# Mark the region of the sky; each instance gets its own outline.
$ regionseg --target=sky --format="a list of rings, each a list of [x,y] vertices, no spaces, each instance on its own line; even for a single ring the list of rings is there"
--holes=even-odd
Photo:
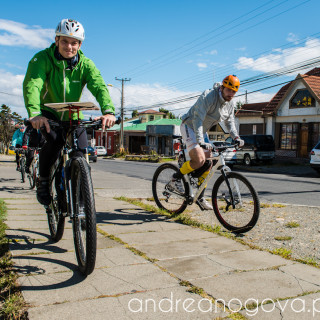
[[[86,1],[80,0],[68,2],[58,0],[52,1],[17,1],[2,1],[0,19],[0,105],[5,104],[23,117],[27,117],[23,99],[22,84],[28,63],[37,52],[46,48],[54,41],[55,29],[59,21],[65,18],[75,19],[83,24],[85,31],[85,39],[81,48],[84,54],[95,63],[109,87],[109,91],[117,112],[119,112],[120,102],[121,82],[117,80],[122,78],[131,79],[124,84],[124,98],[125,116],[131,117],[132,109],[142,111],[152,108],[157,111],[160,105],[180,116],[192,106],[196,98],[202,91],[212,88],[214,82],[220,82],[227,74],[236,74],[243,84],[234,100],[244,102],[246,96],[249,103],[269,101],[280,88],[279,84],[294,79],[298,73],[303,73],[320,65],[320,33],[318,21],[320,2],[316,0],[275,0],[261,1],[245,0],[241,1],[185,0],[120,0]],[[273,74],[277,71],[291,68],[295,65],[304,65],[311,58],[313,64],[284,75],[250,83],[248,79],[267,73]],[[81,101],[96,101],[86,88],[82,96]]]

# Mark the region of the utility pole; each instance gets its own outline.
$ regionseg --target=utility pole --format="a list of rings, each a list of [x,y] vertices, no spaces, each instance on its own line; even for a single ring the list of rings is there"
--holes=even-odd
[[[121,89],[121,118],[120,135],[120,153],[124,151],[124,133],[123,129],[124,113],[124,83],[125,81],[129,81],[132,79],[122,78],[120,79],[116,77],[115,80],[120,81],[121,81],[122,84]]]
[[[247,97],[247,90],[245,90],[245,104],[249,103],[248,102]]]

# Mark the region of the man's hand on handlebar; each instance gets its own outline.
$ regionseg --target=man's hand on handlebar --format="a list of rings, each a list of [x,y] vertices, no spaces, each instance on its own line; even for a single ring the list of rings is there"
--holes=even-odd
[[[236,138],[235,139],[235,143],[238,144],[238,145],[240,148],[244,146],[244,140],[243,140],[238,137]]]
[[[44,117],[39,115],[40,116],[34,116],[36,117],[29,118],[29,122],[30,122],[33,128],[38,130],[42,128],[43,127],[45,127],[48,134],[50,131],[50,126],[47,120],[48,119]]]
[[[102,131],[105,131],[105,128],[110,128],[114,125],[116,121],[116,117],[114,115],[110,114],[108,114],[101,116],[97,117],[94,119],[95,121],[100,119],[102,122]]]
[[[211,143],[203,142],[204,143],[200,143],[200,147],[201,147],[206,150],[212,150],[213,148],[213,147]]]

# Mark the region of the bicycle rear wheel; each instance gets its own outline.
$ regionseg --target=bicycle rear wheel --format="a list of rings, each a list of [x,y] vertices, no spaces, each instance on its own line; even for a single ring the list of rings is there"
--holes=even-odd
[[[26,182],[25,181],[25,160],[22,156],[20,160],[20,165],[21,175],[22,183]]]
[[[218,178],[213,187],[212,196],[212,201],[215,214],[222,225],[227,229],[235,233],[245,233],[252,229],[258,221],[260,210],[260,204],[258,196],[255,190],[249,181],[243,175],[233,172],[228,172],[225,174],[230,185],[230,190],[226,182],[226,181],[222,175]]]
[[[182,194],[175,191],[170,184],[175,173],[179,172],[179,168],[175,165],[167,163],[158,167],[154,174],[152,182],[152,190],[154,199],[158,207],[167,211],[173,214],[178,214],[184,211],[188,204],[186,195],[187,196],[189,192],[189,187],[184,178],[181,179],[181,182],[184,193]]]
[[[47,215],[49,228],[51,236],[51,239],[55,242],[59,241],[62,237],[64,232],[65,218],[62,213],[61,206],[60,202],[64,200],[61,199],[61,193],[63,192],[61,189],[61,174],[55,172],[50,185],[51,203],[47,209]]]
[[[84,158],[77,158],[72,161],[71,168],[72,194],[73,200],[73,211],[74,215],[73,220],[73,228],[75,251],[80,271],[85,275],[89,275],[94,269],[96,258],[96,244],[97,240],[96,221],[96,216],[94,194],[89,166]]]

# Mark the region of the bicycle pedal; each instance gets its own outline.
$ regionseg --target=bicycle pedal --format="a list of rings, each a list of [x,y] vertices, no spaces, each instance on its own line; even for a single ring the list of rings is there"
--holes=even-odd
[[[196,203],[199,207],[201,210],[201,211],[205,211],[205,210],[200,202],[197,200]]]

